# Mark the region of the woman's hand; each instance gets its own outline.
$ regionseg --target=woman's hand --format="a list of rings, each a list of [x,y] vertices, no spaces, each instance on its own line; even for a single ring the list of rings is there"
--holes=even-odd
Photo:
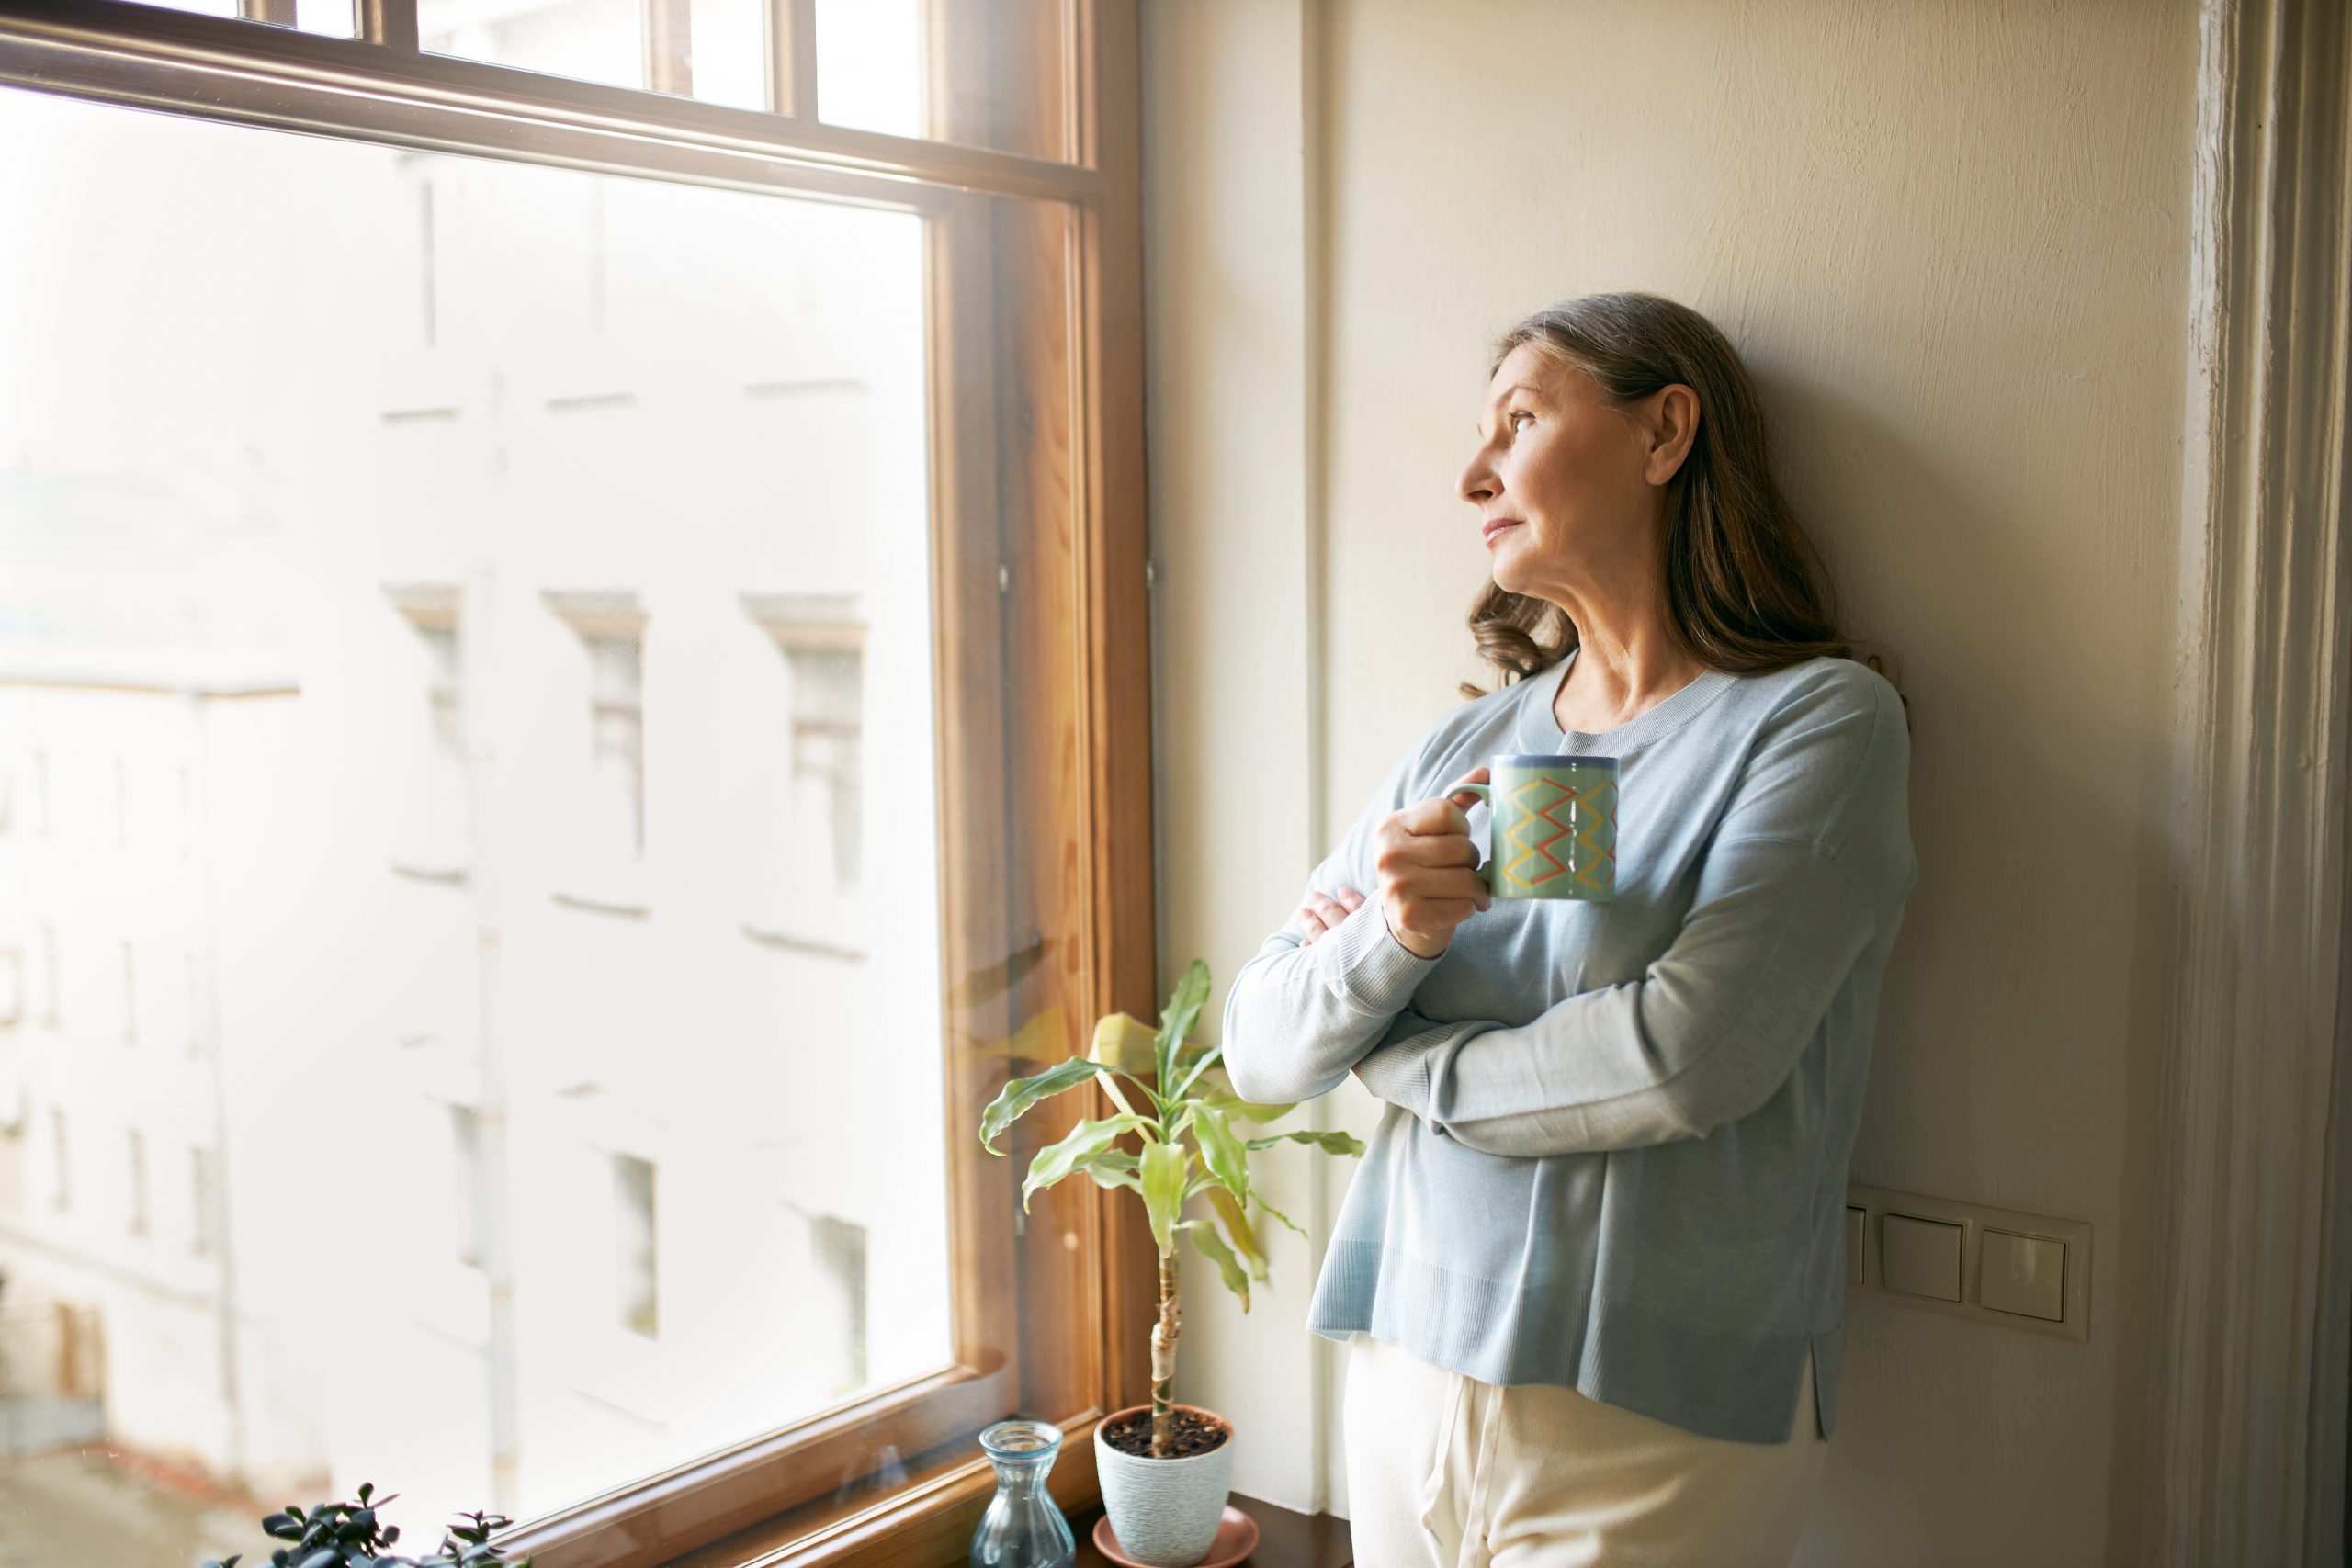
[[[1477,797],[1454,794],[1417,802],[1385,818],[1374,837],[1378,897],[1391,936],[1419,958],[1435,958],[1446,951],[1455,926],[1491,905],[1492,890],[1475,873],[1478,859],[1462,805]],[[1482,767],[1467,774],[1462,782],[1487,783],[1490,770]]]
[[[1293,919],[1302,933],[1304,945],[1312,945],[1319,936],[1335,928],[1350,914],[1364,903],[1364,895],[1352,888],[1341,887],[1332,898],[1310,890]]]

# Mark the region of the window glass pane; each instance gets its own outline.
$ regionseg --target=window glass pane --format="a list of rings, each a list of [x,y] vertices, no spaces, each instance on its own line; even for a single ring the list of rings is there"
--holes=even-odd
[[[355,0],[296,0],[296,25],[300,30],[331,36],[350,37],[356,34]]]
[[[353,0],[295,0],[293,24],[301,30],[331,36],[349,37],[355,33]],[[145,4],[198,14],[233,18],[242,15],[239,0],[141,0]]]
[[[760,110],[768,107],[768,39],[765,0],[689,0],[693,96],[705,101]]]
[[[371,1482],[402,1495],[392,1519],[428,1543],[459,1508],[537,1517],[909,1379],[961,1368],[978,1393],[907,1440],[878,1436],[805,1471],[824,1503],[851,1477],[918,1477],[974,1461],[973,1424],[1017,1410],[1075,1415],[1094,1396],[1061,1355],[1091,1330],[1096,1192],[1073,1182],[1019,1216],[1017,1164],[978,1151],[978,1111],[1009,1074],[1068,1054],[1086,1028],[1068,853],[1017,823],[1076,820],[1067,618],[1068,344],[1043,337],[1017,367],[963,355],[964,452],[1034,437],[1055,457],[959,479],[964,537],[935,584],[924,225],[913,216],[258,131],[4,91],[0,142],[50,150],[0,167],[0,744],[16,786],[0,852],[0,949],[25,953],[25,1017],[6,1044],[29,1091],[22,1189],[0,1181],[8,1363],[45,1367],[44,1407],[103,1438],[11,1519],[48,1562],[100,1530],[150,1531],[141,1565],[269,1550],[251,1521]],[[1061,209],[967,201],[933,248],[960,256],[957,288],[1068,322],[1066,278],[1021,276],[1004,257],[1068,254]],[[1072,1098],[1034,1115],[1004,1146],[1027,1154],[1090,1110]],[[203,1498],[152,1490],[141,1455],[209,1479]],[[107,1348],[66,1379],[59,1324]],[[1074,1304],[1058,1319],[1022,1295],[1033,1268]],[[942,650],[960,687],[952,716],[933,692]]]
[[[827,123],[910,137],[924,135],[922,0],[818,0],[816,10],[820,117]]]
[[[426,51],[633,88],[646,85],[642,0],[417,0],[420,46]]]
[[[1030,0],[816,0],[820,118],[833,125],[978,146],[1056,160],[1074,155],[1066,144],[1063,6]]]

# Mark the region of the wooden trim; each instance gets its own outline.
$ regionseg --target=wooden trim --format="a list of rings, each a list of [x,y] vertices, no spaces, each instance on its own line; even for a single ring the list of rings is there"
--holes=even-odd
[[[961,1368],[911,1382],[875,1399],[821,1416],[541,1519],[503,1540],[517,1557],[528,1553],[541,1568],[656,1568],[682,1555],[681,1543],[705,1544],[746,1530],[827,1495],[871,1467],[873,1455],[886,1448],[912,1456],[955,1444],[968,1448],[973,1435],[1010,1408],[1011,1390],[1002,1369],[981,1375]]]
[[[296,0],[240,0],[240,14],[243,19],[284,27],[295,27],[298,22]]]
[[[2347,775],[2352,773],[2352,615],[2347,536],[2347,336],[2351,336],[2352,18],[2336,0],[2207,0],[2202,23],[2179,606],[2175,804],[2170,840],[2176,905],[2159,1107],[2161,1125],[2143,1559],[2157,1564],[2338,1562],[2343,1551],[2352,1201],[2340,1149],[2346,1100]]]
[[[766,0],[769,46],[769,102],[774,112],[813,124],[820,120],[818,46],[816,21],[816,0]]]
[[[974,146],[922,141],[416,51],[413,0],[361,0],[373,32],[362,39],[337,39],[164,9],[131,0],[0,0],[0,82],[97,101],[418,149],[480,154],[759,191],[786,191],[912,210],[938,211],[943,192],[955,190],[1080,201],[1102,195],[1102,175],[1085,167]]]
[[[643,0],[642,28],[645,45],[645,84],[650,91],[680,96],[692,96],[691,0]]]
[[[415,55],[420,48],[415,0],[355,0],[355,19],[357,39],[363,42],[405,54]]]
[[[1007,1139],[1013,1159],[978,1148],[977,1114],[1011,1072],[1079,1049],[1100,1010],[1156,1010],[1148,604],[1145,599],[1136,0],[1035,6],[1037,28],[988,39],[1033,91],[1024,102],[984,106],[998,144],[1083,148],[1092,167],[824,127],[810,122],[414,53],[413,3],[375,3],[370,42],[289,34],[113,0],[0,0],[0,78],[79,97],[368,141],[896,207],[927,218],[936,649],[944,867],[944,1071],[956,1337],[952,1368],[537,1521],[506,1542],[548,1568],[654,1568],[655,1564],[938,1562],[959,1555],[992,1480],[970,1438],[980,1425],[1018,1410],[1057,1418],[1071,1436],[1054,1486],[1069,1507],[1092,1501],[1091,1424],[1146,1388],[1151,1250],[1137,1203],[1080,1180],[1022,1208],[1019,1158],[1102,1108],[1075,1094],[1038,1109]],[[611,595],[549,594],[548,606],[582,628],[621,635],[642,625],[641,608]],[[867,1495],[869,1473],[895,1452],[913,1479],[896,1495]],[[1086,81],[1076,127],[1067,100],[1073,70]],[[788,0],[797,27],[814,39],[808,0]],[[1006,0],[989,18],[1021,17],[1025,0]]]
[[[1084,160],[1106,176],[1103,200],[1081,213],[1079,232],[1084,423],[1080,437],[1088,527],[1082,538],[1088,594],[1081,630],[1095,670],[1085,753],[1092,765],[1095,945],[1102,987],[1095,1011],[1121,1010],[1155,1019],[1164,992],[1158,973],[1152,721],[1144,412],[1139,17],[1133,3],[1089,6],[1073,96],[1087,111],[1078,147]],[[1106,1261],[1107,1406],[1115,1410],[1149,1398],[1148,1331],[1157,1311],[1157,1252],[1139,1202],[1108,1204],[1102,1241]]]

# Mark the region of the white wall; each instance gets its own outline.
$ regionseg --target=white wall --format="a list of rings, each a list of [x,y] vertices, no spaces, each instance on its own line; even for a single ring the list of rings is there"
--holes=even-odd
[[[2196,27],[2190,0],[1888,6],[1878,0],[1623,5],[1491,0],[1153,0],[1145,31],[1151,469],[1159,596],[1165,962],[1207,956],[1222,985],[1289,910],[1306,871],[1399,749],[1480,671],[1461,620],[1485,569],[1468,510],[1453,498],[1492,336],[1528,308],[1600,288],[1649,288],[1704,310],[1740,344],[1778,422],[1785,480],[1831,560],[1855,634],[1894,646],[1915,721],[1914,832],[1923,873],[1889,976],[1854,1180],[2087,1220],[2096,1233],[2090,1340],[2075,1345],[1869,1303],[1851,1303],[1840,1422],[1805,1563],[2130,1562],[2136,1543],[2163,900],[2161,759],[2167,741]],[[1295,1506],[1344,1506],[1331,1386],[1337,1365],[1300,1328],[1315,1258],[1293,1246],[1250,1320],[1207,1292],[1193,1292],[1186,1393],[1242,1420],[1239,1489]],[[1321,1226],[1340,1190],[1295,1161],[1273,1182]],[[1368,1122],[1351,1089],[1325,1114]]]

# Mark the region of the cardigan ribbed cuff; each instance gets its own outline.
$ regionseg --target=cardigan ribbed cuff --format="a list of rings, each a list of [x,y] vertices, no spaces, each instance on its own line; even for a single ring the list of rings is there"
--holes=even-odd
[[[1407,1009],[1421,980],[1439,962],[1416,956],[1392,936],[1378,903],[1369,899],[1343,919],[1328,941],[1331,950],[1326,971],[1332,984],[1352,1006],[1366,1013],[1388,1018]]]

